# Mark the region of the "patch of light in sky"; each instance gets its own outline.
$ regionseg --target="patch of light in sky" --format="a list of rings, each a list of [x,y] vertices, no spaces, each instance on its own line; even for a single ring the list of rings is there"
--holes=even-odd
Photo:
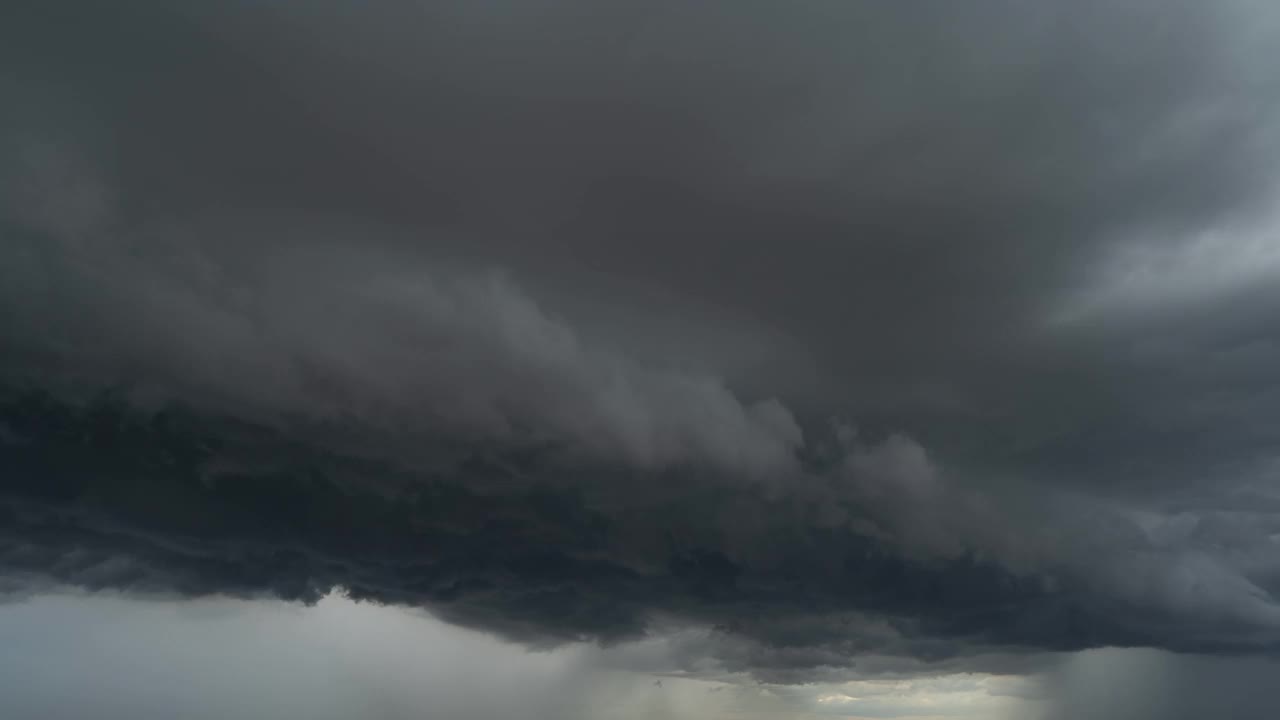
[[[9,652],[0,657],[0,691],[13,717],[94,717],[109,720],[137,717],[232,718],[265,717],[322,719],[359,717],[470,720],[516,717],[544,720],[612,720],[720,718],[802,720],[821,717],[978,718],[1003,717],[1020,703],[998,684],[1023,681],[976,675],[785,686],[765,685],[731,674],[709,679],[628,669],[636,645],[610,648],[576,643],[538,651],[447,624],[422,613],[363,603],[332,594],[311,608],[279,602],[218,599],[179,601],[129,599],[111,594],[34,596],[0,605],[0,640]],[[663,638],[650,638],[646,654],[662,653]]]

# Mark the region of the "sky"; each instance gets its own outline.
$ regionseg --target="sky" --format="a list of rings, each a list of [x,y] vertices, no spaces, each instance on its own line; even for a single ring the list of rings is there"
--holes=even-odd
[[[1280,708],[1273,667],[1280,648],[1280,78],[1280,11],[1259,0],[793,2],[636,0],[226,0],[17,0],[0,7],[0,397],[0,691],[20,718],[654,718],[1272,718]]]

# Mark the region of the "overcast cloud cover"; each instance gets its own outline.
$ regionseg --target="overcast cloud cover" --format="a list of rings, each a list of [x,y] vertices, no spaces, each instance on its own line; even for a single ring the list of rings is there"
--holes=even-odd
[[[533,1],[120,3],[8,2],[0,12],[0,503],[0,586],[13,602],[73,588],[152,598],[235,598],[334,603],[331,593],[408,608],[527,647],[618,653],[630,670],[742,687],[807,688],[803,706],[861,718],[911,714],[832,687],[852,680],[936,683],[974,671],[952,698],[1035,695],[1046,717],[1202,717],[1215,712],[1177,696],[1177,672],[1196,677],[1240,717],[1273,717],[1280,700],[1255,691],[1280,648],[1280,207],[1280,12],[1263,1],[959,2]],[[1113,705],[1080,704],[1108,678],[1160,676]],[[633,664],[647,642],[663,651]]]

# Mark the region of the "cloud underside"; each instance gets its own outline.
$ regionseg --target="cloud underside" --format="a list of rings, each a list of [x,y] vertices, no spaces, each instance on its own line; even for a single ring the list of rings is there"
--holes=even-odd
[[[332,591],[375,602],[427,608],[442,618],[535,645],[584,640],[635,640],[666,626],[710,629],[679,658],[689,671],[748,672],[776,681],[802,681],[876,657],[888,670],[940,666],[984,668],[992,657],[1113,645],[1143,645],[1207,652],[1267,652],[1272,641],[1225,599],[1217,608],[1207,599],[1202,618],[1152,595],[1123,596],[1066,562],[1022,572],[964,549],[933,554],[912,553],[893,537],[821,519],[830,497],[778,493],[772,487],[706,485],[693,489],[682,472],[642,474],[627,468],[577,465],[490,450],[456,452],[450,468],[409,472],[370,458],[320,451],[293,432],[178,409],[138,412],[113,395],[70,406],[42,393],[10,394],[3,405],[5,484],[1,562],[9,593],[69,585],[150,595],[276,597],[312,603]],[[1152,557],[1147,572],[1160,572],[1160,559]],[[619,489],[619,484],[644,482],[644,488]]]
[[[532,3],[436,3],[370,10],[344,4],[20,3],[0,20],[0,101],[17,110],[0,120],[0,579],[13,594],[54,583],[145,593],[268,595],[311,602],[337,587],[360,599],[425,607],[447,619],[532,643],[632,638],[669,625],[712,628],[687,654],[767,677],[800,680],[874,656],[943,663],[1117,644],[1229,653],[1272,653],[1280,636],[1280,496],[1274,492],[1280,255],[1275,249],[1276,18],[1259,3],[926,3],[903,7],[549,0]]]

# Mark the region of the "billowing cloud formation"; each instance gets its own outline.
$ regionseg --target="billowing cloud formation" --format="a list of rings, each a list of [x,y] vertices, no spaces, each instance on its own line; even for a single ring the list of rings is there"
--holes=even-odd
[[[26,243],[16,238],[7,273],[8,305],[28,330],[51,326],[56,333],[21,350],[50,356],[75,346],[79,362],[98,371],[98,382],[132,376],[243,406],[320,417],[348,416],[369,425],[425,424],[429,419],[524,443],[557,439],[646,469],[693,461],[743,475],[788,472],[802,434],[790,412],[774,399],[744,404],[716,378],[633,366],[624,358],[586,346],[564,322],[550,316],[500,275],[443,275],[419,268],[396,267],[336,249],[260,254],[251,279],[227,279],[225,269],[190,247],[170,246],[151,257],[118,241],[93,237],[89,247],[44,236]]]
[[[18,111],[0,121],[3,581],[14,593],[48,581],[149,592],[265,594],[309,601],[340,585],[356,597],[428,607],[445,618],[531,641],[636,636],[655,626],[716,628],[688,651],[730,670],[798,680],[857,662],[988,661],[1011,654],[1121,644],[1220,652],[1273,652],[1280,632],[1274,491],[1277,292],[1272,209],[1277,163],[1276,13],[1258,3],[927,3],[906,6],[547,2],[437,3],[369,9],[346,4],[30,4],[5,11],[0,96]]]

